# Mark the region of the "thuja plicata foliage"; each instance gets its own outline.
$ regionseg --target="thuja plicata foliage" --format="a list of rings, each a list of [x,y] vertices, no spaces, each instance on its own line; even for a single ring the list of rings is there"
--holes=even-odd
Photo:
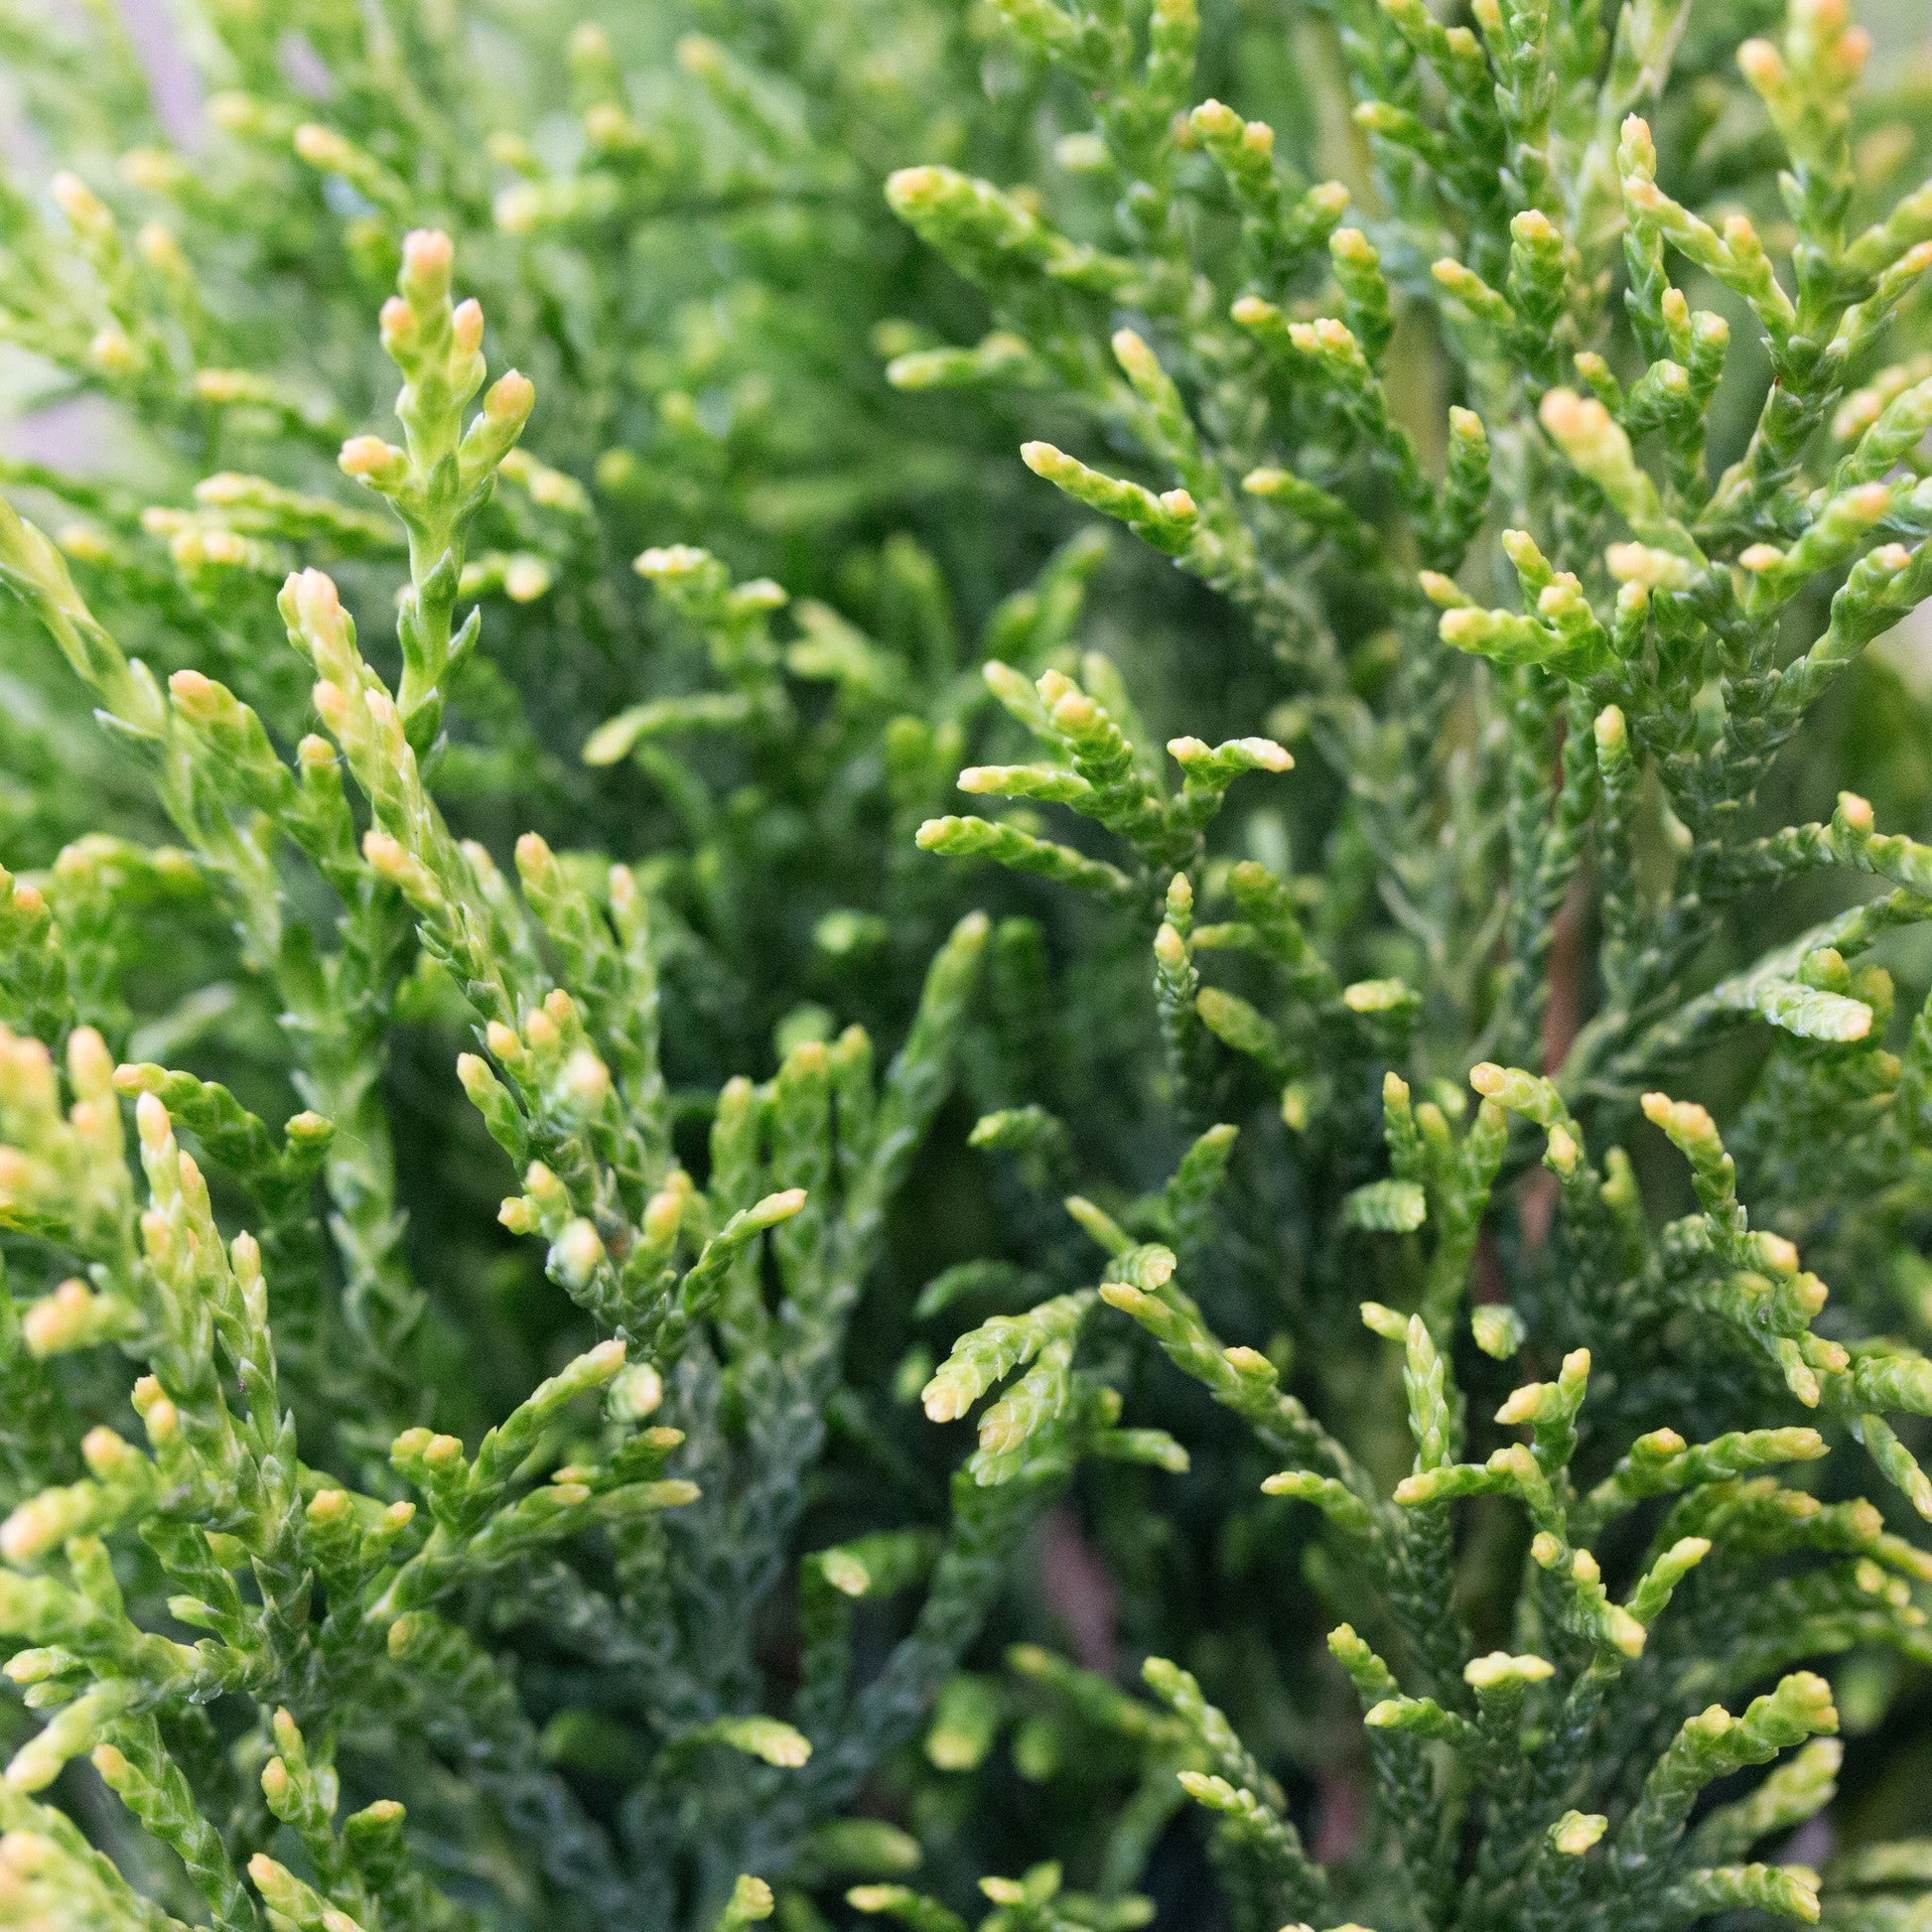
[[[1793,1920],[1853,1932],[1932,1928],[1932,707],[1913,680],[1910,617],[1932,586],[1932,78],[1821,0],[708,0],[595,10],[534,0],[192,0],[140,43],[112,5],[5,0],[9,169],[0,190],[0,1925],[42,1932],[442,1932],[897,1923],[917,1931],[1652,1932]]]

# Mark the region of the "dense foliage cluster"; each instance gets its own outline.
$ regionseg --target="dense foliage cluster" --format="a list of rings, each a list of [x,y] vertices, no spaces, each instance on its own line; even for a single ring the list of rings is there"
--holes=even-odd
[[[138,44],[110,1],[0,0],[11,107],[0,196],[0,1926],[48,1932],[446,1932],[900,1923],[920,1932],[1372,1926],[1376,1932],[1647,1932],[1791,1919],[1851,1932],[1932,1929],[1932,730],[1907,621],[1932,583],[1932,74],[1819,0],[183,0],[173,41]]]

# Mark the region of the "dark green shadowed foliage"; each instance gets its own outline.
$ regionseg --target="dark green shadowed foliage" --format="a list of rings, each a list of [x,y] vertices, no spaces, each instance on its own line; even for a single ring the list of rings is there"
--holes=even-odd
[[[826,1932],[878,1918],[921,1932],[1742,1932],[1783,1918],[1845,1932],[1932,1932],[1932,64],[1909,6],[1856,24],[1841,0],[192,0],[0,5],[0,1932]]]

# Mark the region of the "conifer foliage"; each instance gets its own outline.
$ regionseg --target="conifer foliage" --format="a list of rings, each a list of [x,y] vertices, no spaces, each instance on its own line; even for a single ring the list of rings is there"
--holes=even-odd
[[[1932,757],[1911,620],[1932,589],[1932,71],[1822,0],[708,0],[651,8],[525,0],[184,0],[159,50],[108,5],[0,0],[14,114],[0,205],[0,1926],[35,1932],[821,1931],[877,1918],[922,1931],[1659,1932],[1792,1920],[1849,1932],[1932,1929]]]

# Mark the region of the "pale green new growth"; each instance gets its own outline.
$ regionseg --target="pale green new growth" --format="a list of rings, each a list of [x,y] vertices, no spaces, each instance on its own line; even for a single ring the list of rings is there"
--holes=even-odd
[[[1665,1932],[1776,1920],[1870,1932],[1932,1925],[1922,1739],[1932,1609],[1932,819],[1923,619],[1932,591],[1932,95],[1921,20],[1893,1],[1499,0],[706,0],[631,9],[588,0],[192,0],[168,10],[0,2],[8,89],[0,195],[0,1925],[28,1932],[829,1932],[876,1916],[920,1932]]]

